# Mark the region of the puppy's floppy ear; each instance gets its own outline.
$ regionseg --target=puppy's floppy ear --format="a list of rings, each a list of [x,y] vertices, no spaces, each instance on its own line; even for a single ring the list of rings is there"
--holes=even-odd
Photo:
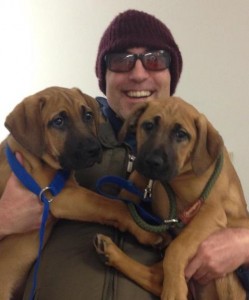
[[[147,101],[146,103],[140,103],[137,105],[135,107],[132,111],[131,113],[125,121],[121,129],[120,130],[118,137],[119,141],[123,142],[128,132],[132,132],[135,133],[138,121],[138,120],[143,113],[146,109],[148,105]]]
[[[223,147],[223,141],[217,130],[214,128],[204,115],[201,114],[195,121],[197,132],[197,137],[195,147],[191,158],[192,160],[192,164],[193,170],[196,175],[200,175],[207,170],[210,165],[217,159],[221,152]]]
[[[82,96],[89,107],[94,111],[98,109],[99,111],[99,106],[97,100],[96,100],[92,97],[87,94],[83,93],[79,88],[72,88],[72,92],[73,91],[77,93]]]
[[[16,106],[13,110],[6,118],[5,122],[5,126],[16,140],[26,149],[37,156],[41,156],[43,152],[44,146],[44,130],[42,122],[41,114],[41,110],[45,103],[46,99],[40,95],[34,95],[26,98]]]

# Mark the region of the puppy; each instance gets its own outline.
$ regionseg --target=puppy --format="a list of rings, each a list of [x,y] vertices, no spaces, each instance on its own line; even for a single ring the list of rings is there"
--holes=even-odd
[[[184,300],[188,299],[211,300],[246,299],[246,295],[235,274],[230,274],[205,286],[199,286],[196,282],[191,297],[184,275],[184,271],[188,263],[197,251],[199,245],[212,233],[226,227],[244,227],[249,228],[249,222],[246,204],[240,182],[221,137],[204,115],[200,113],[192,106],[179,98],[173,97],[166,100],[148,102],[138,105],[134,111],[126,121],[120,135],[125,136],[128,130],[136,130],[137,146],[137,157],[135,161],[135,172],[132,179],[139,187],[145,186],[145,178],[154,179],[152,206],[155,214],[163,220],[167,220],[169,213],[169,198],[165,188],[169,185],[175,196],[177,216],[176,217],[183,226],[182,230],[174,227],[178,235],[166,249],[163,261],[151,266],[145,266],[130,259],[106,236],[98,235],[95,241],[96,250],[107,258],[107,264],[114,267],[146,289],[159,296],[164,300]]]
[[[101,159],[102,148],[97,138],[97,130],[100,123],[104,121],[101,116],[97,102],[89,96],[84,94],[79,89],[70,89],[58,87],[51,87],[24,99],[21,103],[16,106],[6,119],[5,125],[11,133],[0,145],[0,198],[2,194],[11,171],[5,156],[5,148],[7,143],[12,151],[21,153],[24,167],[42,188],[49,186],[58,169],[70,170],[71,174],[62,191],[56,196],[50,204],[50,211],[53,217],[46,227],[45,241],[47,240],[54,224],[58,218],[94,222],[114,226],[122,231],[129,230],[141,243],[152,244],[157,244],[162,237],[142,230],[133,220],[125,204],[119,201],[111,200],[79,186],[74,178],[73,170],[90,167]],[[21,285],[37,256],[39,241],[38,230],[27,233],[8,236],[0,242],[0,300],[9,300],[17,288]]]

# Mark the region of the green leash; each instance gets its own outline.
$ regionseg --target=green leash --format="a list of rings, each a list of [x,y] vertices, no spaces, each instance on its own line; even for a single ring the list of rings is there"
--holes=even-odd
[[[176,199],[175,194],[169,184],[165,184],[165,188],[169,198],[170,208],[169,215],[168,219],[163,221],[162,225],[152,225],[143,220],[136,210],[136,206],[132,203],[128,203],[128,207],[133,218],[138,225],[142,228],[147,231],[158,233],[166,232],[168,230],[173,227],[182,228],[185,224],[181,220],[177,218],[176,203]],[[199,201],[203,202],[207,199],[209,194],[215,183],[221,171],[223,165],[224,157],[222,153],[217,160],[216,165],[214,171],[208,181],[200,196]]]

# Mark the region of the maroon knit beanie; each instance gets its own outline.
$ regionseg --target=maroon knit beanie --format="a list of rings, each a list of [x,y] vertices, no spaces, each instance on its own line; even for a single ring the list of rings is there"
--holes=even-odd
[[[169,68],[170,70],[171,78],[170,95],[174,94],[182,69],[182,58],[178,47],[169,29],[160,20],[149,14],[141,11],[133,10],[128,10],[116,16],[104,32],[99,45],[96,63],[96,73],[98,80],[100,89],[105,95],[106,91],[106,82],[105,78],[106,70],[106,66],[104,58],[107,53],[120,52],[124,52],[129,48],[140,47],[144,47],[150,50],[167,50],[171,56],[171,63]]]

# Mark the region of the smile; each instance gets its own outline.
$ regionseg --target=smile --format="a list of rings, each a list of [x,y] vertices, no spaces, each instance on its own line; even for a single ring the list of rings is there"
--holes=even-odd
[[[127,91],[127,96],[134,98],[137,98],[148,97],[152,95],[152,92],[150,91],[129,91],[128,93]]]

